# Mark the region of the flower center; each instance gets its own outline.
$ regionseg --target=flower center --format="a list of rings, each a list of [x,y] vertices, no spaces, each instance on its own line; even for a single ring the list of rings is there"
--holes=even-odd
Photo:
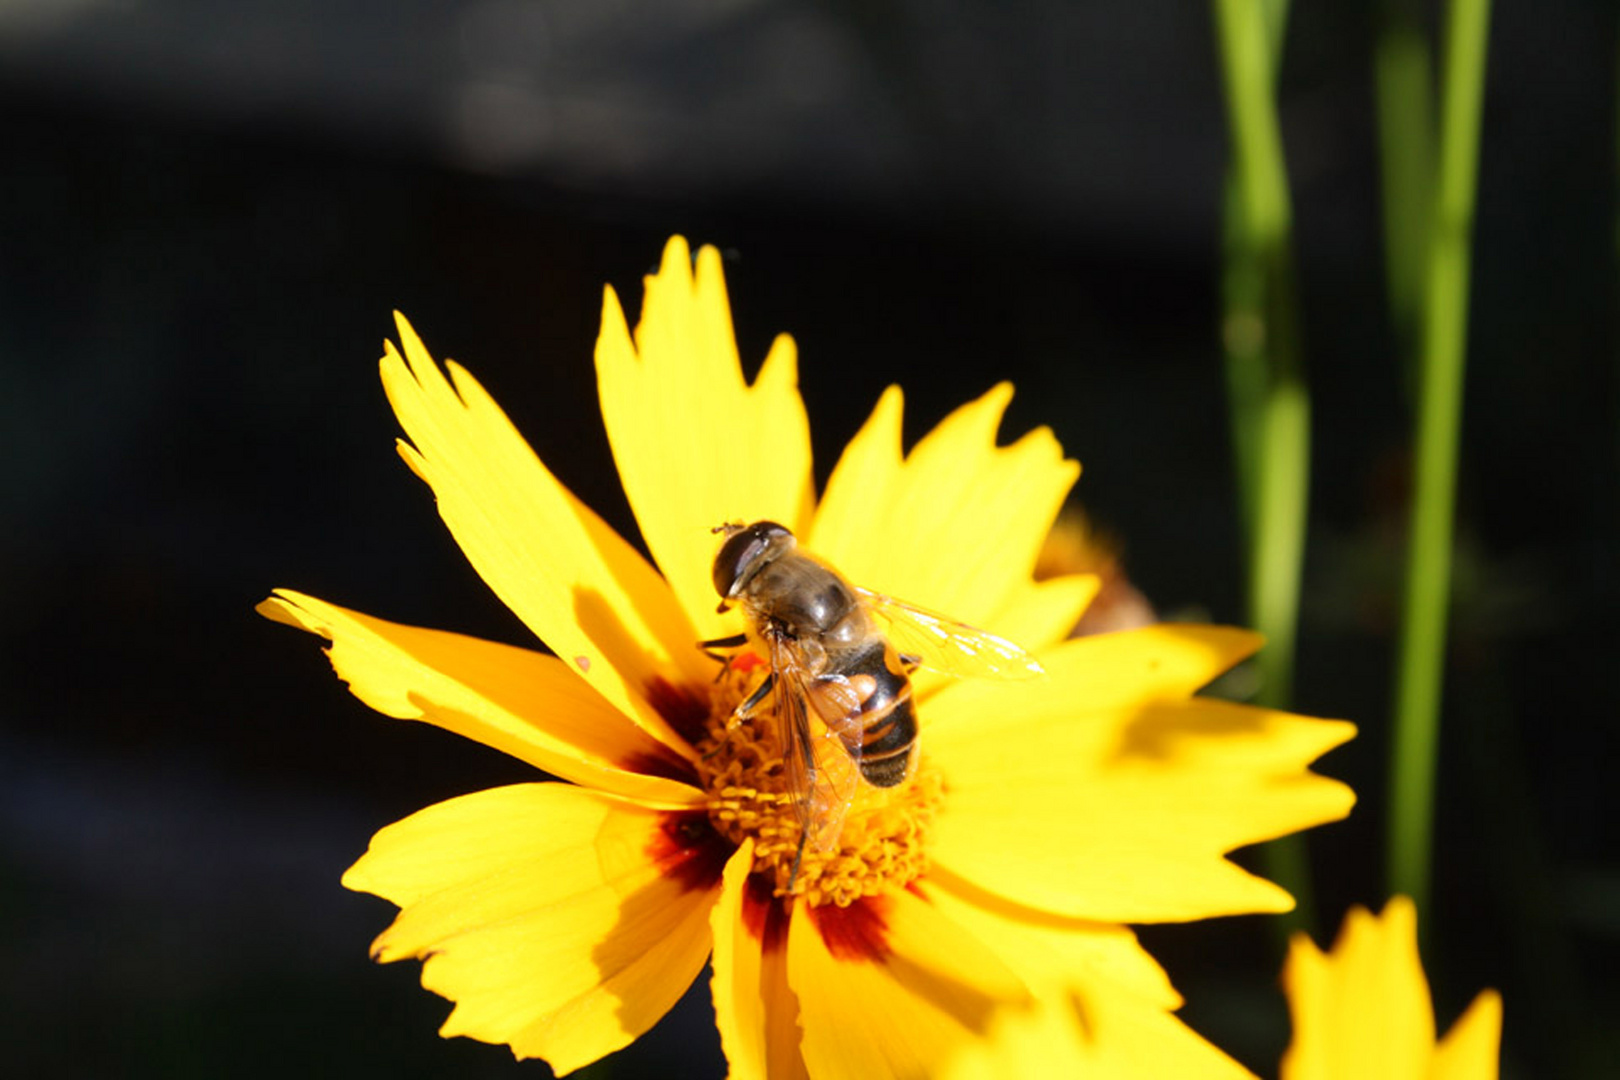
[[[747,719],[730,727],[735,707],[762,678],[757,663],[733,663],[713,687],[710,713],[699,745],[698,775],[708,795],[708,815],[717,830],[734,843],[754,839],[754,872],[770,881],[775,896],[804,895],[811,906],[851,904],[862,897],[905,886],[927,870],[927,833],[942,797],[942,779],[920,755],[910,778],[895,787],[883,788],[860,782],[836,840],[821,851],[809,843],[801,847],[800,794],[793,791],[784,763],[782,726],[769,699]]]

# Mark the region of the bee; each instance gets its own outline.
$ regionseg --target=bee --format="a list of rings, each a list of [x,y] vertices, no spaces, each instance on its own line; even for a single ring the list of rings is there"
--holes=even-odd
[[[887,596],[851,585],[834,569],[799,548],[793,532],[778,523],[762,520],[749,525],[729,523],[712,530],[724,536],[713,565],[713,582],[721,598],[720,613],[739,605],[769,655],[766,678],[732,711],[732,727],[751,717],[768,698],[774,702],[787,779],[801,827],[789,888],[796,879],[806,845],[818,852],[833,848],[860,783],[887,789],[901,785],[913,772],[919,735],[910,675],[919,666],[949,674],[1021,678],[1043,675],[1040,665],[1022,649],[1009,641]],[[746,633],[699,643],[708,650],[742,647],[750,638]]]

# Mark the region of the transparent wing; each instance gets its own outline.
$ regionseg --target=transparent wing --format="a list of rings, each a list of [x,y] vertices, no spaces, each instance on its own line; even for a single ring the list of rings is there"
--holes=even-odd
[[[772,666],[777,682],[773,692],[783,748],[785,771],[807,847],[822,853],[835,847],[859,781],[858,761],[859,747],[847,749],[832,725],[812,722],[810,703],[812,692],[821,694],[824,702],[830,687],[841,684],[847,689],[847,682],[840,678],[817,680],[817,690],[811,691],[803,668],[787,643],[771,640]],[[860,703],[852,691],[847,691],[857,711]]]
[[[922,667],[954,676],[1023,679],[1042,677],[1046,673],[1037,660],[1018,645],[1001,637],[883,594],[856,588],[869,609],[884,620],[888,638],[900,654],[918,659]]]

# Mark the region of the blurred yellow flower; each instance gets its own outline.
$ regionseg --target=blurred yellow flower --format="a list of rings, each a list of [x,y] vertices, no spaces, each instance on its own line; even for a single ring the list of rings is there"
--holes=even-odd
[[[1407,897],[1391,898],[1380,917],[1360,908],[1351,909],[1330,954],[1323,954],[1304,933],[1294,936],[1284,974],[1295,1036],[1282,1062],[1281,1080],[1495,1080],[1503,1010],[1499,993],[1483,990],[1438,1045],[1428,985],[1418,956],[1415,907]]]
[[[1095,576],[1099,583],[1097,593],[1071,632],[1075,637],[1143,627],[1158,620],[1151,602],[1132,584],[1125,572],[1117,540],[1094,527],[1083,511],[1076,507],[1063,511],[1049,532],[1037,561],[1034,576],[1038,581],[1068,573],[1085,573]]]
[[[891,387],[843,454],[818,502],[792,340],[779,336],[751,386],[741,374],[718,252],[673,239],[651,278],[633,340],[615,293],[607,290],[596,358],[601,408],[621,479],[655,567],[556,480],[474,378],[452,361],[442,371],[403,318],[381,364],[385,388],[407,436],[399,452],[435,494],[440,514],[483,579],[555,655],[387,622],[283,589],[259,607],[267,616],[327,637],[336,672],[365,703],[393,717],[424,720],[503,750],[564,781],[521,784],[452,798],[382,830],[343,881],[402,908],[372,949],[377,960],[423,959],[423,985],[457,1003],[440,1033],[504,1044],[565,1074],[626,1045],[655,1024],[712,958],[716,1020],[734,1078],[936,1076],[973,1067],[988,1038],[1017,1039],[1021,1054],[1068,1046],[1078,1030],[1087,1058],[1145,1076],[1247,1075],[1174,1018],[1178,995],[1124,924],[1287,910],[1292,898],[1223,858],[1232,849],[1344,816],[1354,798],[1345,786],[1306,771],[1311,760],[1353,735],[1352,726],[1191,696],[1259,644],[1254,634],[1229,628],[1163,625],[1065,642],[1096,584],[1088,575],[1033,579],[1043,539],[1078,472],[1045,428],[998,448],[995,435],[1012,390],[1004,384],[957,410],[903,456],[900,390]],[[797,834],[773,724],[726,724],[740,696],[764,674],[742,662],[720,671],[694,644],[742,630],[739,613],[716,612],[713,525],[762,519],[781,522],[852,581],[986,628],[1033,649],[1049,675],[1021,682],[914,678],[922,746],[913,779],[895,789],[862,788],[834,850],[808,855],[798,876],[788,872]]]

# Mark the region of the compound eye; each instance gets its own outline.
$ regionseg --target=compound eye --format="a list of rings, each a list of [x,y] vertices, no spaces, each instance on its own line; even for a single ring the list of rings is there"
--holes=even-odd
[[[751,525],[722,527],[727,535],[713,563],[713,579],[716,590],[723,599],[735,598],[751,578],[768,563],[791,549],[795,543],[792,533],[780,524],[761,520]]]

